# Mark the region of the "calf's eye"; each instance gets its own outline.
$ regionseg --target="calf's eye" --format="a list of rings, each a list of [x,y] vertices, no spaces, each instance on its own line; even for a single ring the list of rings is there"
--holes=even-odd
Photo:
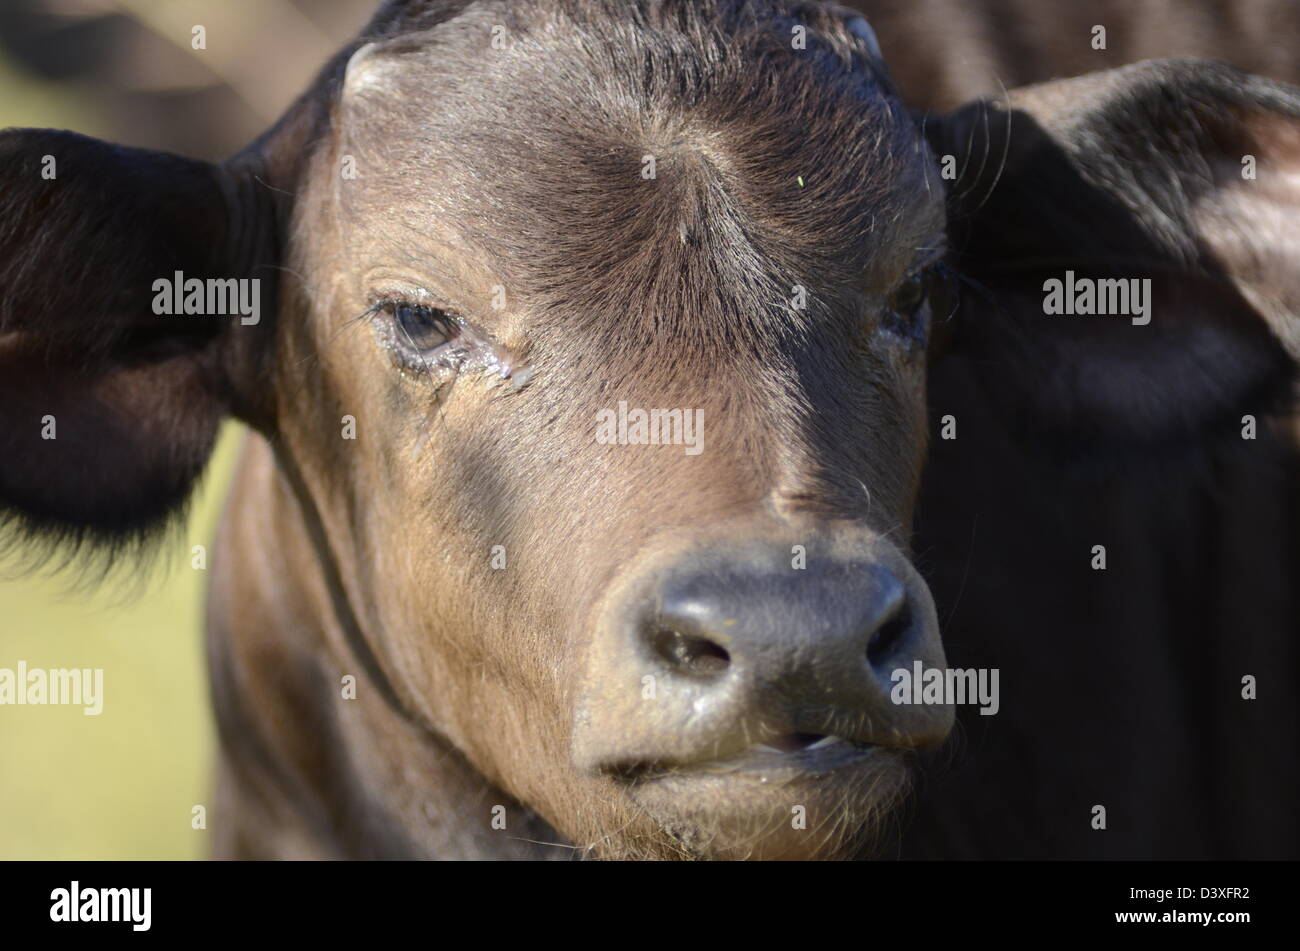
[[[925,306],[928,296],[930,276],[928,272],[919,272],[909,276],[902,282],[888,301],[881,323],[881,329],[913,347],[924,345],[928,335],[928,312]]]
[[[459,326],[455,317],[447,311],[435,307],[403,301],[397,301],[390,304],[392,314],[397,330],[398,343],[419,355],[431,353],[449,342],[456,336]]]
[[[927,283],[927,273],[917,273],[908,276],[893,295],[890,302],[890,311],[900,317],[910,319],[914,317],[926,301],[928,288]]]

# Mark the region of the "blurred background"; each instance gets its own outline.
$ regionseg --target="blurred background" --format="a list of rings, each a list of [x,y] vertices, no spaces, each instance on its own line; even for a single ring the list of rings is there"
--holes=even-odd
[[[209,803],[214,736],[204,665],[201,617],[207,572],[191,568],[191,545],[209,545],[240,433],[232,425],[226,429],[183,532],[164,549],[148,579],[126,572],[92,595],[73,592],[71,575],[14,576],[12,565],[0,565],[0,668],[104,668],[104,710],[98,717],[84,716],[81,706],[0,706],[0,859],[202,858],[208,854],[207,833],[191,829],[192,806]],[[163,149],[205,159],[220,159],[234,152],[278,117],[335,50],[358,31],[378,5],[376,0],[0,0],[0,127],[20,126],[63,128],[135,146]],[[190,47],[195,24],[206,27],[206,50]]]

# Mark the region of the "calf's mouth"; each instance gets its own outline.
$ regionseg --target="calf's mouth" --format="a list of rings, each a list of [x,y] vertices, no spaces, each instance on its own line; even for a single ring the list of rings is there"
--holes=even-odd
[[[684,761],[663,761],[616,763],[602,771],[624,783],[646,782],[669,777],[716,776],[736,775],[748,779],[791,779],[801,777],[819,777],[840,769],[860,764],[882,750],[878,744],[856,741],[839,736],[811,733],[790,733],[774,736],[762,742],[756,742],[732,755]]]

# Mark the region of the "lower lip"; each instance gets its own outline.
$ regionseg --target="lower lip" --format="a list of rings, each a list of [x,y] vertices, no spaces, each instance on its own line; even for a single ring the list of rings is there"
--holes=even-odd
[[[786,780],[798,777],[818,777],[844,768],[862,764],[878,757],[882,748],[872,745],[860,745],[845,741],[813,750],[808,749],[788,752],[752,750],[737,758],[724,761],[693,764],[646,772],[641,778],[645,780],[710,778],[731,776],[766,782],[770,780]]]

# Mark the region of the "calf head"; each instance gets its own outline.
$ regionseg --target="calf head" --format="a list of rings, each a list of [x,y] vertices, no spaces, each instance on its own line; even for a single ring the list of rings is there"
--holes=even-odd
[[[1270,219],[1293,243],[1259,239],[1242,226],[1260,210],[1296,206],[1296,93],[1226,71],[1157,66],[1034,93],[1007,109],[918,121],[899,106],[865,22],[818,4],[529,2],[391,3],[274,130],[222,167],[104,145],[65,133],[9,131],[0,138],[0,496],[17,537],[116,543],[142,538],[177,509],[202,466],[222,415],[245,419],[269,441],[333,616],[346,617],[344,646],[398,716],[454,746],[485,779],[537,812],[570,842],[604,856],[843,856],[858,852],[905,789],[914,754],[945,739],[952,707],[892,703],[893,671],[944,665],[935,607],[907,551],[926,439],[925,368],[947,348],[1003,345],[1080,364],[1027,414],[1048,430],[1113,431],[1111,407],[1091,376],[1147,371],[1142,326],[1096,332],[1027,319],[1018,304],[1041,292],[1041,248],[1105,271],[1107,240],[1090,225],[1100,205],[1173,301],[1191,281],[1206,290],[1166,322],[1157,303],[1147,412],[1125,439],[1185,438],[1288,379],[1295,307],[1293,218]],[[262,319],[156,316],[156,279],[259,278]],[[1093,173],[1094,150],[1136,131],[1150,176]],[[953,262],[979,281],[958,309],[946,292],[947,204],[952,206]],[[1270,192],[1217,175],[1249,145]],[[1199,113],[1166,107],[1191,85]],[[946,151],[961,160],[955,183],[940,175]],[[41,439],[44,417],[57,418],[58,439]],[[41,178],[43,156],[56,157],[58,178]],[[1047,214],[1075,201],[1080,220]]]

